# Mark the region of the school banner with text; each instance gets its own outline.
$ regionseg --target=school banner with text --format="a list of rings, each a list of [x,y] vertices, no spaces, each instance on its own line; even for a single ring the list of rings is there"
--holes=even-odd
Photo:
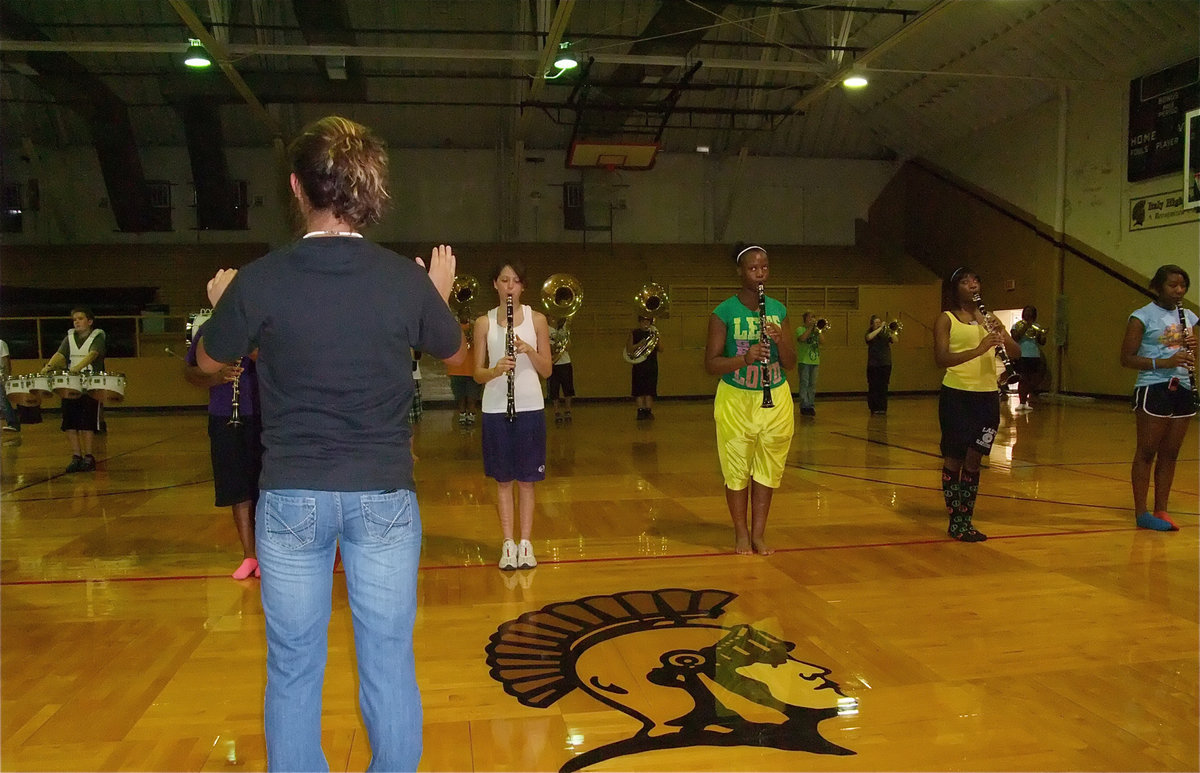
[[[1173,191],[1130,199],[1129,221],[1128,230],[1132,232],[1146,229],[1193,222],[1200,220],[1200,209],[1185,207],[1185,199],[1183,191]]]

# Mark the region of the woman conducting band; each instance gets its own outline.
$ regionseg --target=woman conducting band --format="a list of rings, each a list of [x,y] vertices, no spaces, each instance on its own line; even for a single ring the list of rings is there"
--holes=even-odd
[[[759,246],[738,246],[733,254],[742,285],[737,294],[722,302],[710,316],[705,354],[705,371],[721,377],[714,402],[718,452],[725,484],[726,499],[735,530],[737,554],[772,554],[763,537],[774,491],[780,484],[794,429],[792,396],[785,372],[796,365],[796,353],[785,306],[776,299],[764,296],[762,289],[770,273],[767,251]],[[747,528],[747,510],[750,509],[750,524]]]
[[[1134,311],[1129,318],[1120,353],[1120,365],[1138,371],[1133,400],[1136,419],[1137,445],[1131,471],[1135,520],[1137,527],[1168,532],[1177,529],[1167,510],[1178,454],[1196,409],[1194,389],[1197,315],[1181,308],[1180,304],[1191,284],[1186,270],[1174,265],[1164,265],[1158,269],[1148,286],[1157,294],[1156,300]],[[1152,466],[1155,488],[1153,513],[1146,506]]]
[[[552,373],[548,322],[543,314],[519,302],[526,283],[524,264],[516,261],[500,265],[491,274],[500,304],[475,321],[474,333],[475,381],[484,385],[482,404],[482,439],[485,474],[497,481],[497,506],[503,539],[499,569],[533,568],[537,564],[530,541],[534,509],[534,483],[545,478],[546,436],[543,393],[539,377],[546,378]],[[519,493],[520,542],[514,543],[514,517],[513,484],[515,479]],[[512,299],[513,352],[506,353],[508,298]],[[512,373],[511,389],[508,376]]]
[[[976,300],[980,291],[980,281],[975,271],[960,266],[942,284],[942,312],[934,324],[934,352],[937,365],[946,369],[939,397],[939,413],[943,462],[942,487],[949,518],[948,535],[962,542],[984,541],[987,536],[973,528],[972,519],[979,486],[981,457],[989,454],[999,423],[999,391],[993,351],[1002,346],[1009,357],[1018,357],[1020,349],[999,321],[989,314],[985,317],[981,301]]]
[[[413,636],[422,532],[410,454],[408,414],[412,391],[410,346],[438,358],[454,358],[462,334],[447,303],[456,268],[452,250],[443,244],[432,251],[427,274],[421,260],[406,260],[365,238],[363,229],[381,219],[386,204],[388,157],[384,143],[365,126],[331,115],[305,127],[288,148],[290,189],[307,233],[239,270],[219,270],[207,286],[214,309],[195,353],[201,371],[214,375],[256,348],[264,451],[255,533],[267,643],[265,733],[268,770],[329,770],[322,746],[321,713],[333,593],[333,567],[340,548],[353,626],[361,711],[371,750],[370,770],[416,770],[422,750],[422,713],[414,660]]]

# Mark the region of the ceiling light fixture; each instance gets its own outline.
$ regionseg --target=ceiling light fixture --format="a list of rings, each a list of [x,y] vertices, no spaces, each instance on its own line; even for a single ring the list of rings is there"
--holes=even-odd
[[[204,68],[212,65],[212,60],[208,53],[198,39],[191,38],[183,61],[188,67],[199,68]]]
[[[563,41],[559,45],[559,53],[553,65],[561,70],[566,70],[573,69],[579,66],[579,62],[575,55],[570,51],[571,43]]]
[[[868,81],[866,77],[859,73],[855,73],[847,77],[843,80],[843,85],[848,88],[855,89],[862,88],[868,85]]]

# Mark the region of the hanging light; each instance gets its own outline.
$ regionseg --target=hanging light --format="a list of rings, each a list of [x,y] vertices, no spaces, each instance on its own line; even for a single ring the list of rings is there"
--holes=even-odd
[[[185,65],[195,68],[203,68],[211,66],[212,60],[208,53],[198,39],[191,38],[183,61]]]
[[[562,41],[559,45],[559,53],[553,65],[561,70],[568,70],[579,66],[578,58],[570,51],[571,43]]]
[[[868,85],[868,80],[862,73],[853,73],[843,80],[843,85],[848,88],[855,89],[862,88]]]

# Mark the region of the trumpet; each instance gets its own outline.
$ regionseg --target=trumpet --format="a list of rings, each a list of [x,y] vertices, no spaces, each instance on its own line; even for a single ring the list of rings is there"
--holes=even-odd
[[[542,287],[542,302],[548,317],[565,320],[564,325],[551,331],[550,342],[552,361],[557,359],[570,344],[570,319],[579,311],[583,298],[581,283],[574,276],[564,273],[555,273],[545,280]]]
[[[904,326],[902,322],[898,319],[894,319],[887,324],[887,327],[892,338],[897,338],[903,330]]]
[[[667,293],[658,283],[646,283],[635,297],[634,301],[640,315],[647,316],[652,318],[669,316],[668,312],[669,300]],[[622,354],[627,363],[636,364],[643,362],[654,352],[658,345],[660,337],[657,327],[652,324],[648,329],[649,335],[638,344],[631,353],[623,350]]]
[[[1036,323],[1030,323],[1022,319],[1015,323],[1012,330],[1013,338],[1019,342],[1024,338],[1028,337],[1036,341],[1037,345],[1045,345],[1047,338],[1047,331]]]
[[[817,330],[822,332],[826,332],[831,329],[831,325],[828,319],[824,318],[818,318],[816,321],[815,326]]]

